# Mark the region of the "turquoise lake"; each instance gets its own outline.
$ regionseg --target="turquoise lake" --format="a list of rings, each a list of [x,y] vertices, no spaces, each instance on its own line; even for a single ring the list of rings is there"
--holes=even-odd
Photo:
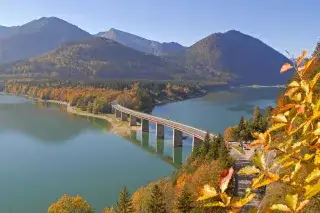
[[[183,148],[172,149],[172,129],[166,129],[165,141],[156,140],[155,133],[155,126],[151,125],[149,134],[143,134],[139,131],[133,131],[125,138],[110,132],[110,124],[106,121],[68,114],[63,106],[39,103],[20,97],[0,95],[0,213],[39,213],[46,212],[49,205],[64,194],[74,195],[79,194],[85,198],[100,213],[105,206],[115,205],[121,188],[126,185],[131,192],[150,181],[166,176],[170,176],[175,169],[191,153],[191,138],[184,140]],[[255,105],[264,108],[270,105],[274,105],[278,94],[278,88],[262,88],[258,89],[244,88],[215,90],[202,97],[154,107],[153,114],[179,121],[200,128],[221,134],[226,127],[237,124],[241,115],[249,118]]]

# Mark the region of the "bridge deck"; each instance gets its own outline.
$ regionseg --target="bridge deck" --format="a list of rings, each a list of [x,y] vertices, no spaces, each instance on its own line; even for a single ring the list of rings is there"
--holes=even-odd
[[[129,109],[118,104],[112,104],[112,107],[115,109],[130,115],[132,115],[136,117],[141,119],[150,121],[150,122],[159,124],[176,129],[180,131],[194,136],[202,140],[204,140],[205,136],[207,132],[203,130],[173,121],[171,120],[159,117]],[[210,134],[211,137],[215,137],[215,135],[211,133]]]

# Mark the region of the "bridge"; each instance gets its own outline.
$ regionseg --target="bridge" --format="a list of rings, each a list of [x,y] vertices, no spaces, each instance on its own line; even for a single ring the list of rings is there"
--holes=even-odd
[[[164,126],[169,127],[173,129],[173,147],[181,147],[183,139],[183,133],[185,133],[192,136],[192,149],[198,148],[203,140],[204,140],[207,133],[206,131],[193,127],[177,122],[167,119],[140,112],[133,110],[127,108],[122,106],[115,102],[111,103],[112,111],[116,117],[121,119],[123,121],[129,121],[131,126],[137,126],[137,119],[141,119],[141,132],[149,132],[149,122],[156,124],[156,137],[159,139],[164,139]],[[210,133],[210,138],[215,137],[214,133]]]

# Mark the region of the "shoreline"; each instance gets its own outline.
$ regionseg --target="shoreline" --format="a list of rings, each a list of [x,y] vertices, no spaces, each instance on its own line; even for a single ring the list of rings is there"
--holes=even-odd
[[[40,102],[47,103],[51,103],[65,106],[67,109],[67,113],[70,113],[76,115],[90,117],[99,119],[106,120],[111,126],[110,132],[117,134],[121,136],[125,136],[130,135],[130,131],[132,130],[137,131],[140,129],[140,124],[136,126],[131,126],[130,127],[129,122],[124,122],[119,119],[118,119],[112,114],[95,114],[87,112],[77,110],[77,108],[75,107],[70,106],[70,104],[66,102],[62,101],[52,100],[45,100],[38,98],[31,97],[26,95],[10,93],[5,92],[1,92],[0,94],[11,95],[13,96],[24,97],[28,99]]]

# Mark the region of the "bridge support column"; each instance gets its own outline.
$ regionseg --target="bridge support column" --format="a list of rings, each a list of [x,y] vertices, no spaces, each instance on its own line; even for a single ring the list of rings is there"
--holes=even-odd
[[[128,115],[126,113],[122,112],[121,113],[121,120],[123,121],[127,121]]]
[[[196,149],[200,148],[202,140],[194,136],[193,135],[192,146],[192,151],[194,151]]]
[[[181,147],[182,145],[182,139],[183,141],[182,133],[181,131],[174,129],[173,130],[173,145],[174,149],[176,147]]]
[[[115,114],[117,118],[120,118],[121,116],[121,111],[115,109]]]
[[[164,125],[158,124],[157,122],[156,127],[156,137],[159,139],[164,139]]]
[[[141,131],[144,132],[149,132],[149,121],[147,120],[141,119]]]
[[[182,147],[176,147],[178,148],[173,148],[172,159],[173,159],[173,163],[180,166],[182,163]]]
[[[137,118],[135,116],[131,115],[130,116],[130,126],[136,126],[137,124],[137,120],[136,122]]]
[[[156,151],[157,154],[163,155],[164,151],[164,140],[162,139],[157,139],[156,142],[157,142]]]

